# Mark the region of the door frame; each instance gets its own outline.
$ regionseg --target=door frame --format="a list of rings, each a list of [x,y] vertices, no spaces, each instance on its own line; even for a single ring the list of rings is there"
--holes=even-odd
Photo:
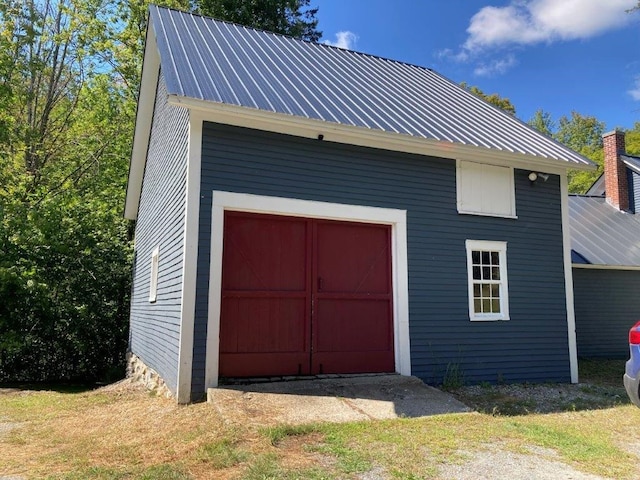
[[[220,191],[212,191],[211,243],[208,304],[208,314],[205,371],[205,389],[218,386],[219,354],[219,341],[222,281],[222,256],[224,233],[224,211],[236,211],[365,223],[391,225],[391,235],[394,351],[395,371],[402,375],[411,375],[409,328],[407,244],[406,223],[406,210],[343,204]]]

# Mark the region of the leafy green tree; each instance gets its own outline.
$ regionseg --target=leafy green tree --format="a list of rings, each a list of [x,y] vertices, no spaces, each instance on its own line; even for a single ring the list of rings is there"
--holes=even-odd
[[[626,145],[626,151],[631,155],[640,156],[640,122],[636,122],[633,128],[626,131],[625,143]]]
[[[316,17],[319,8],[309,8],[310,0],[197,0],[196,2],[198,12],[215,18],[294,37],[310,41],[317,42],[322,36],[322,32],[317,30],[318,21]]]
[[[0,139],[0,375],[0,381],[87,380],[105,379],[122,374],[127,341],[129,283],[131,258],[130,225],[121,217],[135,104],[127,100],[122,83],[114,82],[114,73],[101,62],[98,47],[108,44],[109,37],[103,27],[103,19],[110,14],[101,0],[9,1],[0,6],[0,43],[10,47],[10,54],[3,48],[0,54],[0,79],[3,113],[0,118],[9,129]]]
[[[562,116],[558,122],[558,128],[555,134],[555,138],[562,143],[579,152],[585,154],[585,156],[591,155],[594,151],[602,149],[602,136],[606,125],[592,116],[584,116],[573,110],[570,117]]]
[[[515,106],[511,102],[508,98],[502,97],[495,93],[493,94],[486,94],[476,86],[469,87],[466,82],[462,82],[460,85],[467,90],[477,96],[483,99],[489,103],[501,109],[510,114],[515,116],[516,112]]]
[[[103,65],[107,66],[117,82],[123,86],[124,101],[131,101],[135,104],[139,89],[147,24],[148,10],[150,4],[182,10],[189,11],[192,5],[191,0],[111,0],[106,4],[105,9],[98,22],[100,28],[104,33],[103,38],[92,45],[92,52]]]
[[[546,112],[541,109],[537,109],[532,118],[528,122],[528,124],[547,136],[552,137],[556,126],[552,118],[550,113]]]
[[[568,172],[569,192],[574,193],[583,193],[589,188],[602,172],[603,162],[602,135],[605,129],[605,124],[592,116],[584,116],[575,111],[569,116],[562,116],[556,123],[548,112],[538,109],[528,123],[533,127],[595,162],[598,166],[596,172],[571,170]]]
[[[568,175],[569,185],[569,191],[575,193],[583,193],[589,188],[602,172],[604,159],[603,158],[602,138],[605,128],[605,124],[592,116],[584,116],[574,111],[570,117],[562,116],[558,122],[558,128],[553,137],[560,142],[586,157],[594,161],[598,166],[597,171],[581,171],[571,170]]]

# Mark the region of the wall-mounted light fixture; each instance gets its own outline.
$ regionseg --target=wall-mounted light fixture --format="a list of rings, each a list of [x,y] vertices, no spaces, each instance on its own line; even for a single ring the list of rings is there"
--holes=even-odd
[[[549,178],[549,174],[538,172],[530,172],[528,176],[528,178],[532,184],[538,180],[540,178],[544,181],[546,182]]]

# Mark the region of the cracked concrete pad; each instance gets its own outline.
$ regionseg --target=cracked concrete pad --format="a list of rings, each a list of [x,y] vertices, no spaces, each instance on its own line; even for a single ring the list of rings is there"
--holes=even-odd
[[[469,412],[469,408],[448,394],[425,384],[417,378],[397,375],[374,375],[333,378],[322,378],[306,380],[285,381],[228,386],[208,390],[208,401],[216,407],[224,418],[231,422],[237,421],[242,423],[269,424],[279,423],[298,424],[318,422],[345,422],[372,419],[386,419],[402,417],[418,417],[448,413]]]

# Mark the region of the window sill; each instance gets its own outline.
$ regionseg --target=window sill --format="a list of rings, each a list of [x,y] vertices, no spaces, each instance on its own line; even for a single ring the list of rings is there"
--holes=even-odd
[[[505,321],[509,321],[510,319],[509,317],[499,316],[483,316],[481,317],[472,317],[471,316],[470,321],[474,322]]]
[[[484,216],[497,218],[518,219],[518,215],[502,214],[497,214],[481,212],[467,211],[458,209],[458,214],[465,215]]]

